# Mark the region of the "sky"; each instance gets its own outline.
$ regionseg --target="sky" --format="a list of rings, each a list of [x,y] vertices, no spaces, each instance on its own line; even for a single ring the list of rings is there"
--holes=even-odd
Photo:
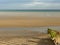
[[[0,0],[0,9],[60,9],[60,0]]]

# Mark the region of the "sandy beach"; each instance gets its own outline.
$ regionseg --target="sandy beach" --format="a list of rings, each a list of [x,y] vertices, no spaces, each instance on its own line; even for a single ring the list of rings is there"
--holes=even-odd
[[[6,37],[0,37],[0,45],[54,45],[53,41],[49,39],[48,35],[46,34],[39,34],[35,33],[38,35],[31,36],[33,35],[29,36],[25,36],[27,35],[20,37],[22,36],[16,36],[14,37],[15,36],[10,37],[12,36],[8,37],[10,36]]]
[[[60,26],[60,12],[0,12],[0,27],[33,27],[46,26]]]
[[[25,18],[21,17],[23,18],[17,17],[19,18],[12,17],[14,18],[12,18],[8,19],[10,18],[6,19],[0,19],[0,27],[33,27],[46,26],[60,26],[60,18],[56,17],[58,18],[54,17],[47,17],[35,18],[31,18],[31,19],[24,17]]]
[[[25,30],[25,28],[24,28],[24,31],[23,30],[12,30],[10,31],[9,27],[20,27],[19,29],[20,29],[21,27],[27,27],[28,28],[28,27],[40,27],[40,26],[60,26],[60,12],[0,12],[0,29],[1,27],[6,30],[0,30],[0,45],[54,45],[53,41],[49,37],[46,33],[37,32],[37,31],[35,32],[34,31],[30,31],[29,29],[28,30]],[[7,27],[9,30],[7,30],[5,29]],[[56,16],[58,14],[58,16]],[[38,29],[36,28],[36,30]],[[48,15],[49,14],[49,15]],[[50,15],[51,15],[51,16]],[[12,28],[13,29],[13,28]],[[33,28],[32,28],[33,29]],[[42,29],[42,28],[41,28]],[[40,29],[39,30],[40,30]],[[29,31],[28,31],[29,30]]]

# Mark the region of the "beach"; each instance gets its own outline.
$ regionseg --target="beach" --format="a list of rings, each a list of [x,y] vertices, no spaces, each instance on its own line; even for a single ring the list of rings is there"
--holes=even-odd
[[[33,27],[46,26],[60,26],[60,12],[0,12],[0,27]],[[58,14],[58,15],[57,16],[57,14]]]
[[[15,18],[8,19],[10,18],[6,19],[0,19],[0,27],[34,27],[47,26],[60,26],[60,18],[56,17],[58,18],[54,17],[48,17],[50,18],[44,17],[34,19],[36,18],[32,18],[31,19],[24,17],[25,18],[21,17],[22,18],[19,17],[17,18],[13,19]],[[19,18],[20,18],[20,19],[19,20]]]
[[[47,29],[49,28],[58,30],[59,32],[60,28],[60,12],[0,12],[0,45],[54,45],[53,41],[50,39],[47,33]],[[58,17],[57,15],[58,13]]]
[[[23,35],[21,34],[20,36],[9,36],[6,34],[7,36],[0,36],[0,45],[45,45],[46,44],[46,45],[54,45],[53,41],[51,39],[49,39],[49,36],[47,34],[41,33],[40,32],[36,32],[35,33],[32,31],[32,34],[31,34],[31,31],[22,31],[26,33],[29,32],[28,35],[25,35],[25,34]],[[29,35],[30,33],[31,35]],[[21,32],[21,31],[20,31]],[[13,32],[14,33],[14,32]],[[5,34],[5,33],[4,33]],[[11,34],[10,34],[11,35]],[[22,36],[21,35],[22,35]]]

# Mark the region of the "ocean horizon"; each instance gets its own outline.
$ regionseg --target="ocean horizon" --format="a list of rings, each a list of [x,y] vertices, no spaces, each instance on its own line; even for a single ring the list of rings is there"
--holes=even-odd
[[[60,10],[0,10],[0,12],[60,12]]]

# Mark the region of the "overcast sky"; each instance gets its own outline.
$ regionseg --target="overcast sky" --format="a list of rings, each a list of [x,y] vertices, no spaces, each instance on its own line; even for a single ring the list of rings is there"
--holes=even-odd
[[[60,0],[0,0],[0,9],[60,9]]]

